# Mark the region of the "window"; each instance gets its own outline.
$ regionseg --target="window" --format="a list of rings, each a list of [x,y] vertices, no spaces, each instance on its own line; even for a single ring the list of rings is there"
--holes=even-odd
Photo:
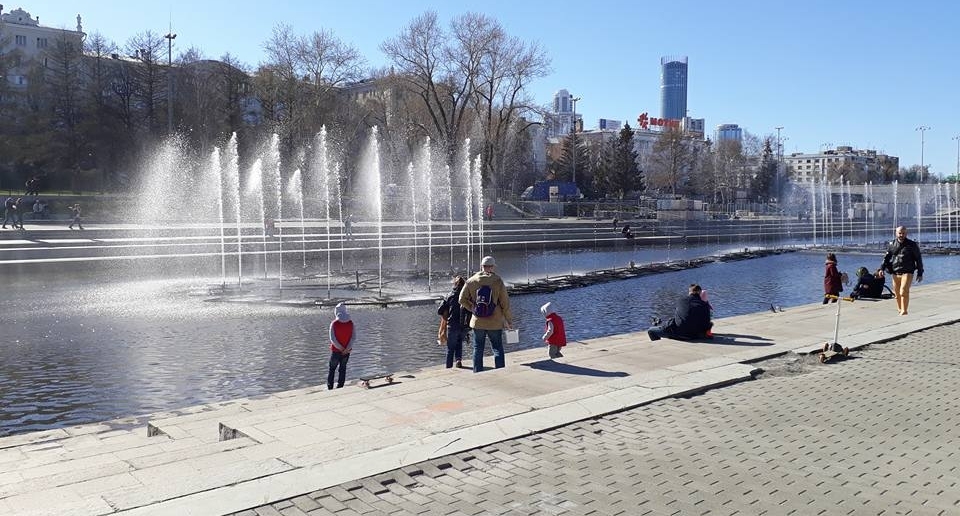
[[[43,38],[39,37],[37,39],[37,48],[43,49],[42,48],[47,48],[47,38]]]
[[[16,35],[15,38],[15,44],[18,46],[26,46],[26,36],[22,35]]]

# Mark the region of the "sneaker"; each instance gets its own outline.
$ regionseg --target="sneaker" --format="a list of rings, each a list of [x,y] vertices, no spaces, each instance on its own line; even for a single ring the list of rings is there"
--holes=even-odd
[[[651,330],[648,330],[648,335],[651,341],[656,341],[661,339],[661,337]]]
[[[459,360],[457,360],[455,364],[456,368],[462,368],[462,362]]]

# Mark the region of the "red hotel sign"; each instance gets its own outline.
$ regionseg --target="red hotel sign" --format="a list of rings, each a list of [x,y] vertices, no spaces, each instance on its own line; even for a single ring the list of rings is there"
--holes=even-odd
[[[649,129],[649,126],[657,126],[678,129],[680,128],[680,120],[657,118],[649,118],[647,111],[638,116],[637,120],[640,128],[645,129]]]

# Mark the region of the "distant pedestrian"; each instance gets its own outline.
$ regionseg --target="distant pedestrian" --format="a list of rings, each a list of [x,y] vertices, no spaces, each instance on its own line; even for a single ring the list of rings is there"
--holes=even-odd
[[[80,230],[84,230],[82,223],[82,213],[81,208],[79,203],[75,203],[73,206],[69,207],[72,215],[72,221],[68,228],[71,230],[75,229],[72,226],[77,225]]]
[[[837,259],[834,253],[828,253],[825,262],[825,270],[823,282],[824,292],[824,296],[822,304],[827,304],[832,302],[836,302],[842,290],[842,278],[837,266]]]
[[[880,268],[882,272],[893,274],[893,292],[897,303],[899,315],[903,316],[908,314],[909,297],[910,289],[915,272],[917,284],[922,282],[924,270],[920,250],[917,242],[907,238],[907,229],[903,226],[898,226],[895,231],[896,238],[889,246]]]
[[[471,313],[460,305],[459,300],[460,294],[465,284],[465,280],[460,276],[454,276],[451,291],[437,310],[443,321],[441,325],[444,333],[439,340],[447,347],[446,360],[446,367],[451,368],[455,366],[458,368],[462,367],[463,342],[469,335]]]
[[[513,329],[513,318],[505,285],[501,278],[494,272],[495,262],[493,256],[484,256],[481,261],[481,270],[468,279],[459,296],[459,302],[461,306],[472,313],[470,324],[474,334],[473,373],[483,372],[483,357],[486,339],[489,338],[493,349],[495,368],[505,368],[505,359],[502,339],[504,329]]]
[[[18,197],[15,202],[14,207],[14,219],[13,228],[22,230],[24,229],[23,222],[24,213],[26,210],[26,205],[22,197]]]
[[[7,197],[4,203],[4,219],[2,225],[2,229],[6,229],[7,222],[12,222],[15,230],[16,226],[16,201],[11,197]]]
[[[353,220],[353,216],[351,212],[344,217],[343,222],[344,231],[346,238],[352,240],[353,238],[352,228]]]
[[[339,303],[334,310],[335,318],[331,323],[329,329],[329,338],[331,354],[327,379],[328,390],[333,390],[335,374],[337,376],[336,388],[343,388],[345,381],[347,364],[356,338],[356,332],[354,324],[349,315],[345,303]]]
[[[25,185],[25,195],[32,195],[36,196],[39,195],[40,183],[40,176],[35,176],[28,179]]]
[[[489,221],[492,221],[494,216],[494,208],[492,204],[488,204],[485,209],[485,219]]]
[[[616,230],[618,226],[619,220],[617,217],[614,217],[612,222],[613,224],[613,229]]]
[[[540,308],[541,314],[545,317],[546,323],[545,332],[541,339],[548,344],[549,352],[549,356],[551,359],[563,357],[561,350],[567,343],[564,322],[562,318],[558,315],[552,302],[548,302]]]

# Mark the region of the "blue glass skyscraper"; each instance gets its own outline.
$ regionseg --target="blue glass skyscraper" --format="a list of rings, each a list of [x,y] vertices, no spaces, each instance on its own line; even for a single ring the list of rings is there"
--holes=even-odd
[[[687,77],[688,63],[686,55],[681,57],[661,57],[661,117],[666,119],[681,120],[687,115]]]

